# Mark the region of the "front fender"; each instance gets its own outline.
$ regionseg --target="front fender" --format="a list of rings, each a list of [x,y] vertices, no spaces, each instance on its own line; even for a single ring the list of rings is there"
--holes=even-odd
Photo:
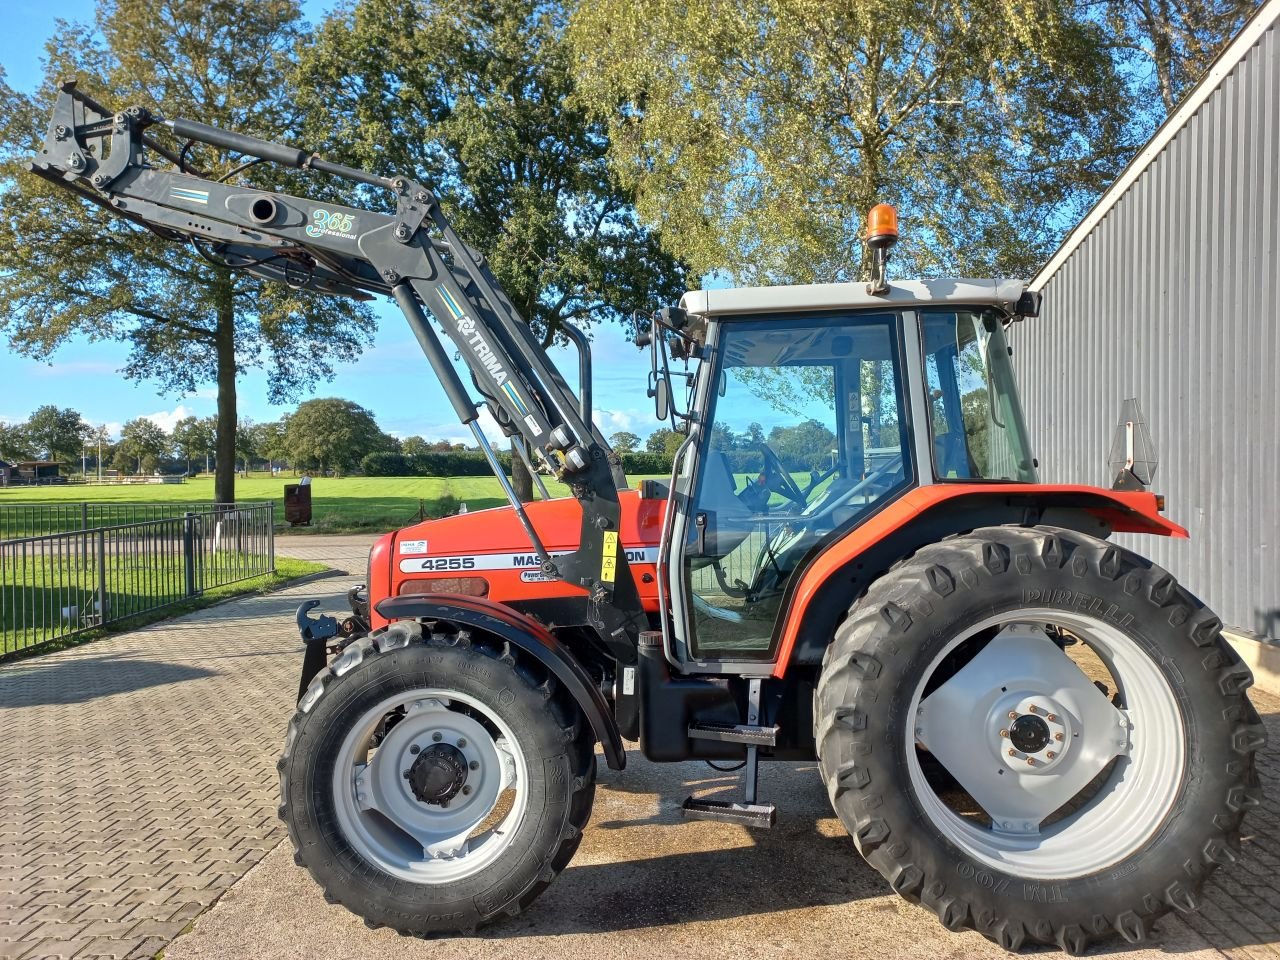
[[[1158,495],[1143,491],[1118,491],[1088,486],[997,483],[956,484],[943,483],[910,489],[849,531],[826,542],[808,557],[790,584],[781,608],[785,613],[774,630],[778,637],[774,676],[781,678],[800,651],[804,662],[817,661],[853,597],[896,562],[924,546],[953,534],[991,525],[1011,524],[1064,526],[1105,539],[1113,532],[1143,533],[1180,538],[1189,536],[1184,528],[1161,515]]]
[[[480,598],[451,594],[409,595],[387,598],[376,605],[378,615],[388,621],[403,619],[439,620],[484,631],[509,642],[543,665],[571,695],[587,719],[611,769],[622,770],[625,766],[625,750],[618,727],[599,688],[576,657],[540,622],[503,604]]]

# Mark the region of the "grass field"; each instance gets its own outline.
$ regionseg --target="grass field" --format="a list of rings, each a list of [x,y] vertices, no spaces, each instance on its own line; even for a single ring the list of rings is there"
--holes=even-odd
[[[436,517],[454,514],[463,502],[473,511],[507,503],[495,477],[409,478],[375,478],[353,477],[336,479],[319,477],[312,481],[313,522],[310,528],[298,528],[297,532],[325,533],[389,531],[415,522],[421,517]],[[93,501],[126,503],[207,502],[213,498],[213,478],[199,476],[182,484],[96,485],[73,485],[0,489],[0,504],[23,502],[68,502]],[[297,481],[293,476],[271,477],[237,478],[236,490],[238,502],[277,501],[277,524],[283,524],[283,487]],[[552,497],[568,495],[567,487],[552,480],[546,484]]]
[[[108,586],[109,611],[122,618],[105,626],[62,638],[62,634],[77,621],[68,619],[65,607],[75,603],[90,611],[96,609],[93,572],[88,565],[55,570],[34,562],[21,578],[13,578],[0,589],[0,658],[23,653],[35,646],[38,653],[93,640],[113,632],[131,629],[193,611],[235,596],[264,593],[295,579],[325,570],[325,565],[277,555],[276,572],[205,590],[198,598],[182,598],[180,569],[175,577],[153,567],[146,571],[118,568],[112,570]]]

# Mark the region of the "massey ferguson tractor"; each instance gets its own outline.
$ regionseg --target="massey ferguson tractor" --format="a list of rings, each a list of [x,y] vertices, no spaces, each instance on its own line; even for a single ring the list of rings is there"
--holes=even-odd
[[[1014,383],[1006,328],[1038,314],[1039,298],[1020,282],[977,280],[888,281],[886,264],[898,227],[891,207],[875,207],[868,221],[872,282],[695,291],[654,315],[642,332],[656,412],[684,435],[670,480],[630,484],[592,416],[590,342],[566,325],[580,358],[576,393],[513,307],[481,255],[454,232],[431,188],[406,176],[383,177],[328,161],[311,152],[132,107],[117,114],[66,83],[32,172],[225,268],[329,295],[394,298],[452,407],[488,457],[510,505],[417,524],[377,539],[345,620],[297,612],[305,649],[301,691],[279,764],[281,808],[297,857],[328,896],[374,924],[418,935],[464,933],[525,910],[571,860],[591,815],[597,762],[623,770],[626,740],[650,762],[702,761],[742,767],[742,795],[684,799],[682,815],[766,829],[776,811],[756,786],[760,762],[815,759],[833,807],[862,855],[898,894],[931,910],[949,930],[975,929],[1010,950],[1042,942],[1075,953],[1114,933],[1139,942],[1167,910],[1193,911],[1208,874],[1237,858],[1242,817],[1260,796],[1254,761],[1264,731],[1246,693],[1253,678],[1221,636],[1221,621],[1167,572],[1108,538],[1114,533],[1186,537],[1154,492],[1040,484]],[[202,176],[187,162],[191,143],[340,180],[388,200],[381,213]],[[532,467],[564,485],[565,495],[520,502],[477,423],[482,403]]]

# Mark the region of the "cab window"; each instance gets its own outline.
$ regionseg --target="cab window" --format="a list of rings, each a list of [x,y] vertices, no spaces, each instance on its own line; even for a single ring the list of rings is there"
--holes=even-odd
[[[699,447],[700,468],[683,560],[692,603],[690,650],[699,658],[767,657],[783,591],[808,552],[833,530],[856,523],[908,483],[912,473],[904,418],[896,314],[846,315],[799,320],[795,317],[725,322],[720,333],[710,414]]]

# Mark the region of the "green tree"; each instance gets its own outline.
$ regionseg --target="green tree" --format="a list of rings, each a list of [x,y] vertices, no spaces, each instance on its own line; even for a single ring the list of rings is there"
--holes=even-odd
[[[620,431],[613,434],[609,439],[610,444],[618,454],[634,453],[639,447],[642,439],[635,433],[628,431]]]
[[[793,426],[774,426],[768,436],[768,445],[778,456],[787,468],[794,471],[811,469],[822,466],[828,461],[830,453],[836,446],[836,435],[818,420],[810,419]]]
[[[355,468],[366,455],[392,449],[390,439],[379,428],[370,412],[351,401],[334,398],[307,400],[289,417],[285,432],[285,444],[290,460],[298,467],[331,470],[338,476]]]
[[[189,416],[178,421],[173,428],[172,435],[173,444],[179,455],[185,459],[187,472],[191,473],[191,462],[193,458],[204,456],[214,449],[216,437],[216,421],[212,418],[201,418]]]
[[[647,452],[670,457],[674,457],[681,443],[685,439],[684,435],[668,428],[659,428],[650,435],[645,442],[645,448]]]
[[[415,435],[404,439],[401,445],[402,452],[408,456],[415,456],[430,451],[432,447],[425,439],[420,436]]]
[[[1257,0],[1108,0],[1105,7],[1105,19],[1122,73],[1134,87],[1136,104],[1158,107],[1145,111],[1147,128],[1152,130],[1167,116],[1259,5]]]
[[[270,465],[288,459],[285,437],[286,420],[257,424],[254,429],[254,441],[258,455],[268,460]]]
[[[895,252],[901,275],[1028,275],[1128,157],[1129,104],[1108,52],[1106,30],[1068,0],[1032,0],[1018,5],[991,0],[853,0],[835,5],[823,0],[649,0],[582,0],[570,25],[579,95],[609,127],[612,161],[625,186],[636,190],[638,213],[698,275],[719,272],[739,282],[850,281],[866,274],[861,238],[865,213],[878,201],[898,204],[904,239]]]
[[[8,424],[0,421],[0,458],[10,461],[30,459],[35,455],[31,442],[21,424]]]
[[[59,408],[52,404],[38,407],[22,427],[22,432],[35,453],[50,460],[70,461],[78,458],[91,429],[78,412],[70,408]]]
[[[157,108],[166,116],[183,117],[285,142],[299,136],[289,84],[293,53],[304,31],[298,0],[263,0],[250,4],[219,0],[100,0],[93,26],[59,23],[57,35],[48,41],[46,82],[37,95],[19,94],[0,81],[0,329],[17,352],[44,359],[71,338],[120,339],[132,345],[124,373],[133,379],[156,379],[165,390],[190,393],[200,382],[217,382],[219,422],[215,500],[234,501],[234,429],[237,419],[236,376],[247,367],[264,367],[271,399],[278,401],[332,374],[333,363],[353,359],[373,327],[372,313],[360,305],[267,283],[221,265],[214,250],[205,260],[21,170],[20,163],[38,151],[48,120],[55,80],[80,75],[97,99],[122,107],[136,103]],[[228,175],[241,158],[198,146],[189,152],[190,162],[213,177]],[[240,176],[266,186],[275,186],[271,167],[256,166]]]
[[[237,423],[235,439],[235,448],[237,457],[244,463],[244,475],[248,477],[251,471],[252,459],[259,454],[257,443],[258,439],[256,424],[250,419],[242,418]]]
[[[417,0],[361,0],[330,15],[301,54],[300,105],[308,111],[312,138],[328,138],[327,154],[388,174],[416,174],[433,185],[460,235],[483,252],[516,307],[548,343],[562,321],[620,320],[659,301],[670,302],[684,290],[684,272],[634,216],[631,193],[621,186],[606,162],[608,143],[604,124],[590,119],[574,100],[568,48],[563,39],[565,6],[533,0],[462,0],[446,4]]]
[[[145,418],[137,418],[124,423],[121,434],[121,440],[115,462],[122,461],[131,466],[135,465],[138,473],[154,473],[161,458],[165,457],[172,447],[172,442],[166,431],[152,420]]]

